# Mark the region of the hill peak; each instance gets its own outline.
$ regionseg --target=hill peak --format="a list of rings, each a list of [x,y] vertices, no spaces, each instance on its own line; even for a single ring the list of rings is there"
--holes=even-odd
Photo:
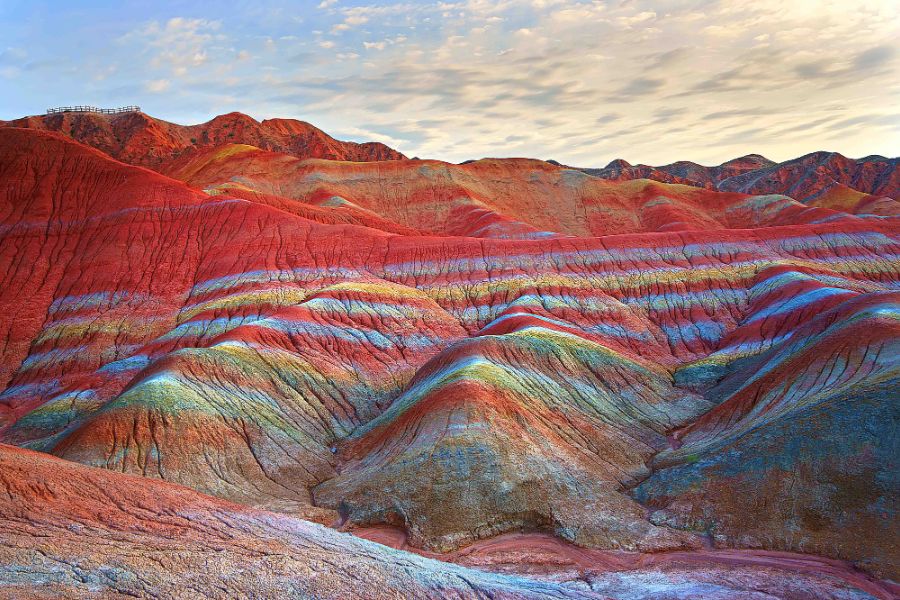
[[[605,169],[625,169],[633,167],[629,162],[623,159],[618,158],[613,160],[606,165]]]
[[[112,115],[76,112],[31,116],[5,122],[0,122],[0,126],[29,128],[58,132],[86,145],[96,148],[118,160],[131,164],[155,168],[187,152],[193,152],[201,148],[226,144],[247,144],[263,149],[292,155],[302,159],[317,158],[358,162],[406,159],[403,154],[379,142],[360,143],[337,140],[309,123],[293,119],[268,119],[261,122],[246,114],[236,111],[217,116],[204,123],[193,125],[182,125],[158,119],[141,112],[134,112]]]

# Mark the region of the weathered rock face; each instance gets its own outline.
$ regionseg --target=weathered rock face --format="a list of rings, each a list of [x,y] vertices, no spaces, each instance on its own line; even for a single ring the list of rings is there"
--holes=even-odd
[[[559,584],[480,572],[394,550],[291,517],[258,511],[209,498],[178,486],[92,469],[27,451],[0,445],[0,589],[11,597],[118,597],[217,598],[234,597],[387,598],[598,598],[594,593],[568,589]]]
[[[348,524],[395,523],[405,527],[414,545],[445,551],[511,530],[546,529],[584,546],[650,551],[699,545],[699,541],[647,524],[643,509],[622,492],[648,473],[644,461],[666,445],[664,432],[709,408],[702,400],[673,389],[666,372],[630,359],[570,333],[542,328],[538,319],[522,316],[517,324],[504,324],[508,333],[483,335],[445,351],[428,362],[387,411],[354,434],[343,457],[341,474],[316,488],[316,502],[339,509]]]
[[[782,193],[804,201],[811,201],[832,185],[840,184],[867,194],[890,197],[896,200],[900,192],[900,164],[898,160],[877,156],[872,156],[856,160],[847,158],[837,153],[815,152],[797,159],[738,175],[725,180],[719,185],[718,189],[756,194],[775,193]]]
[[[898,218],[856,215],[775,195],[754,196],[645,181],[609,182],[535,160],[485,160],[463,165],[404,160],[360,163],[308,160],[247,145],[226,144],[177,156],[160,146],[158,172],[126,165],[59,134],[20,128],[0,128],[0,440],[92,466],[165,480],[226,500],[356,530],[382,524],[400,527],[413,547],[452,551],[503,533],[537,530],[595,549],[649,552],[696,549],[711,537],[719,546],[809,552],[847,559],[895,579],[897,400]],[[634,591],[641,574],[596,589]]]
[[[900,164],[896,158],[871,156],[856,160],[847,158],[837,153],[815,152],[797,159],[776,163],[757,155],[750,155],[732,160],[715,167],[706,167],[686,160],[662,166],[632,165],[622,160],[613,161],[603,169],[580,169],[594,176],[615,181],[623,181],[644,178],[667,183],[676,183],[711,189],[758,195],[776,194],[788,196],[809,205],[833,207],[853,213],[897,216],[900,212]]]
[[[850,599],[889,598],[896,588],[860,575],[845,564],[799,556],[753,553],[678,553],[649,556],[592,553],[532,535],[473,549],[468,555],[446,557],[465,566],[442,562],[387,547],[282,514],[261,511],[211,498],[171,484],[88,467],[0,444],[0,594],[9,598],[124,598],[143,597],[188,598],[279,597],[330,598],[539,599],[673,598],[717,597],[754,600],[762,590],[777,597]]]
[[[860,559],[868,569],[894,576],[898,571],[896,499],[900,493],[897,458],[900,449],[898,391],[900,372],[900,322],[895,308],[900,295],[890,292],[852,297],[814,316],[788,339],[746,361],[707,394],[718,405],[700,419],[675,434],[684,445],[656,456],[657,471],[637,488],[637,498],[659,509],[651,520],[690,530],[708,531],[721,546],[785,549]],[[804,294],[809,297],[829,288],[813,287]],[[877,532],[863,536],[847,534],[854,531]]]

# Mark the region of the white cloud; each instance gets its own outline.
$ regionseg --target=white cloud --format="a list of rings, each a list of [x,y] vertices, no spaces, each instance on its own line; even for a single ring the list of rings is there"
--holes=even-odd
[[[150,67],[169,70],[176,76],[185,76],[191,71],[207,62],[208,58],[207,47],[214,42],[224,38],[218,31],[221,26],[220,22],[201,19],[189,19],[181,17],[173,17],[163,24],[154,21],[141,28],[126,35],[120,40],[126,44],[136,41],[144,45],[144,52],[150,55]]]
[[[900,133],[895,122],[883,117],[886,106],[900,105],[900,5],[886,0],[758,0],[750,4],[736,0],[692,0],[605,2],[586,0],[393,0],[354,6],[327,0],[317,4],[322,10],[298,24],[281,14],[274,25],[252,29],[260,16],[238,9],[221,23],[184,17],[143,25],[123,40],[125,58],[141,78],[135,86],[156,93],[174,93],[193,102],[192,115],[211,111],[250,110],[258,117],[301,117],[331,132],[358,138],[391,141],[407,154],[455,160],[508,153],[553,158],[570,164],[601,165],[620,155],[633,162],[662,163],[678,159],[717,162],[755,151],[779,159],[822,148],[853,154],[900,154]],[[13,61],[0,58],[0,75],[23,77],[35,58],[29,56]],[[839,147],[833,147],[831,125],[844,123]],[[114,76],[94,84],[111,87]]]
[[[170,89],[171,81],[167,79],[159,79],[157,80],[152,80],[147,82],[145,88],[146,86],[147,91],[154,93],[160,93]]]
[[[398,116],[413,114],[442,125],[401,137],[415,146],[403,150],[420,155],[461,157],[503,153],[502,140],[515,139],[535,155],[572,156],[570,162],[597,164],[626,153],[634,160],[664,162],[684,157],[711,162],[771,146],[784,157],[811,150],[812,136],[779,140],[753,133],[741,142],[735,131],[781,126],[848,95],[861,104],[884,102],[849,90],[840,93],[838,75],[850,64],[862,78],[861,65],[874,73],[894,65],[895,55],[878,45],[879,35],[863,44],[859,39],[860,22],[842,23],[842,15],[855,9],[844,7],[837,11],[805,11],[785,20],[783,2],[765,1],[740,11],[736,0],[722,1],[702,14],[674,7],[663,16],[655,5],[639,0],[623,5],[533,2],[533,17],[504,20],[522,4],[477,3],[457,29],[444,20],[441,38],[432,44],[415,35],[408,42],[420,52],[414,61],[394,53],[387,39],[363,42],[366,49],[380,51],[384,58],[373,59],[368,79],[334,83],[348,102],[358,98],[388,110],[375,117],[388,132],[396,130]],[[816,59],[831,60],[832,69],[813,64],[806,69],[816,77],[797,77],[803,49],[819,31],[826,31],[841,43],[817,52]],[[794,26],[810,29],[802,36],[778,40],[774,34]],[[516,26],[492,31],[483,26],[485,15]],[[593,124],[612,108],[624,115],[604,123],[602,135]],[[888,40],[891,27],[872,21],[868,27]],[[535,125],[536,120],[548,115],[555,117],[553,125]],[[702,116],[717,110],[723,116],[707,121]],[[357,113],[372,119],[371,112],[360,106]],[[701,20],[707,22],[700,38],[697,34]],[[683,40],[696,40],[694,48],[685,46]],[[803,98],[803,110],[797,110],[797,98]]]

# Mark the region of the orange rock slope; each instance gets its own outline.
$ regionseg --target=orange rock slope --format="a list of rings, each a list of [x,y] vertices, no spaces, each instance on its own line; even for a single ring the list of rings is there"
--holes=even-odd
[[[897,411],[898,218],[844,213],[841,201],[813,207],[778,194],[754,196],[642,180],[614,182],[541,161],[490,159],[457,166],[433,160],[331,161],[230,142],[177,150],[155,141],[128,159],[159,171],[128,165],[57,132],[0,127],[0,441],[64,458],[65,462],[4,447],[1,475],[10,493],[0,499],[0,532],[6,557],[0,580],[13,586],[38,585],[51,594],[86,595],[90,590],[170,596],[180,581],[196,581],[191,590],[214,597],[256,582],[265,596],[281,585],[322,597],[360,593],[349,565],[363,555],[382,597],[405,585],[419,596],[606,597],[753,597],[758,589],[780,597],[889,597],[897,573]],[[186,515],[195,523],[170,585],[160,575],[174,568],[151,547],[167,552],[182,530],[168,529],[171,515]],[[300,517],[368,537],[370,531],[400,532],[402,553],[300,522]],[[225,140],[241,135],[243,117],[219,118]],[[470,566],[465,570],[413,557],[408,549]],[[106,500],[83,504],[92,493],[79,482],[110,489]],[[242,549],[272,544],[273,535],[286,551],[270,555]],[[471,569],[517,570],[529,576],[512,580]],[[77,466],[71,462],[167,482],[161,484]],[[866,569],[869,576],[850,575],[842,560]],[[154,503],[131,491],[142,485],[153,491]],[[666,553],[662,561],[642,559],[646,553]]]

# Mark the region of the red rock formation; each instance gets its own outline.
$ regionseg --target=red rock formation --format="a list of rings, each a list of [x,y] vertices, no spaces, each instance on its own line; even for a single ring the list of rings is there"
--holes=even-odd
[[[264,512],[210,498],[178,486],[87,467],[0,444],[0,589],[6,598],[112,597],[218,598],[239,596],[280,597],[286,593],[323,599],[370,598],[474,599],[488,597],[500,600],[554,599],[589,600],[612,597],[639,597],[663,593],[672,598],[723,597],[751,600],[762,590],[777,597],[858,598],[892,598],[897,586],[867,578],[843,563],[795,555],[757,552],[677,553],[645,556],[584,551],[541,536],[502,538],[455,555],[442,557],[465,567],[396,550],[284,515]]]
[[[776,194],[785,195],[807,204],[831,207],[831,202],[821,202],[823,196],[832,194],[835,187],[858,192],[862,196],[870,195],[876,198],[887,198],[896,202],[900,196],[900,164],[896,158],[890,159],[878,156],[871,156],[856,160],[850,159],[836,153],[817,152],[778,164],[758,155],[749,155],[729,161],[715,167],[706,167],[686,160],[658,167],[643,165],[633,166],[621,159],[615,160],[602,169],[580,169],[594,176],[617,181],[645,178],[668,183],[679,183],[698,187],[751,194]],[[896,207],[892,201],[888,214],[896,214]],[[868,210],[862,206],[857,206],[854,212]],[[844,210],[852,207],[844,203]],[[885,214],[881,211],[867,214]]]
[[[278,597],[288,593],[301,597],[341,599],[352,597],[379,599],[404,597],[431,598],[599,598],[595,593],[567,588],[560,584],[484,573],[400,552],[288,516],[262,512],[218,500],[169,484],[85,467],[32,452],[0,445],[0,587],[5,598],[115,597],[217,598],[228,597]]]
[[[28,128],[61,133],[77,141],[98,149],[121,161],[139,166],[156,167],[166,161],[201,148],[213,147],[225,144],[249,144],[259,148],[286,153],[302,158],[320,158],[351,161],[394,160],[405,158],[402,154],[378,142],[359,143],[338,141],[308,123],[291,119],[272,119],[259,122],[248,116],[237,112],[219,116],[206,123],[189,126],[183,126],[153,118],[142,112],[106,115],[92,113],[67,113],[27,117],[7,122],[0,122],[0,126]]]
[[[536,160],[485,160],[457,166],[435,161],[327,162],[230,142],[179,154],[179,137],[161,125],[146,141],[105,150],[149,157],[165,174],[125,164],[60,134],[23,128],[0,128],[0,440],[90,465],[176,483],[213,496],[343,527],[399,526],[413,546],[458,552],[495,535],[536,529],[596,550],[691,550],[712,541],[719,546],[817,552],[895,577],[896,482],[890,450],[896,438],[896,287],[900,277],[898,220],[882,200],[834,199],[813,207],[780,195],[752,196],[642,180],[611,182]],[[725,575],[720,563],[700,579],[683,571],[694,559],[679,559],[651,572],[585,577],[590,594],[626,595],[656,576],[675,578],[674,597],[710,593]],[[150,590],[166,592],[157,568],[140,559]],[[151,522],[195,504],[184,499],[149,513]],[[822,595],[840,595],[831,574],[811,582]],[[20,542],[8,565],[35,558],[38,549]],[[856,216],[834,209],[878,204],[881,216]],[[66,555],[86,539],[77,532],[50,555]],[[250,137],[259,125],[238,119],[228,128]],[[100,565],[107,555],[87,548],[78,559]],[[131,487],[134,480],[103,475],[102,485]],[[748,589],[737,577],[715,593]],[[440,579],[451,576],[416,562],[414,567]],[[30,498],[26,514],[41,514],[41,499]],[[578,595],[585,589],[563,585],[551,593]],[[47,504],[58,523],[67,505]],[[242,507],[257,522],[277,518]],[[248,535],[258,544],[264,528],[253,524]],[[13,519],[0,501],[0,526]],[[304,544],[305,534],[277,542]],[[179,578],[199,567],[188,560]],[[290,569],[310,556],[285,561]]]
[[[857,160],[849,159],[837,153],[815,152],[799,158],[730,178],[719,185],[719,189],[757,194],[780,193],[802,200],[812,200],[835,184],[841,184],[863,193],[894,198],[900,197],[900,162],[875,155]]]
[[[457,165],[427,160],[348,164],[325,161],[307,161],[246,146],[224,146],[174,160],[160,168],[163,172],[214,194],[251,193],[297,200],[316,206],[334,208],[335,212],[387,231],[385,224],[374,221],[382,218],[423,234],[494,238],[541,239],[563,235],[590,236],[643,232],[741,228],[808,223],[824,219],[849,219],[845,213],[808,207],[784,197],[772,196],[753,198],[740,194],[713,193],[691,187],[664,185],[644,180],[613,183],[541,161],[522,159],[488,159]]]

